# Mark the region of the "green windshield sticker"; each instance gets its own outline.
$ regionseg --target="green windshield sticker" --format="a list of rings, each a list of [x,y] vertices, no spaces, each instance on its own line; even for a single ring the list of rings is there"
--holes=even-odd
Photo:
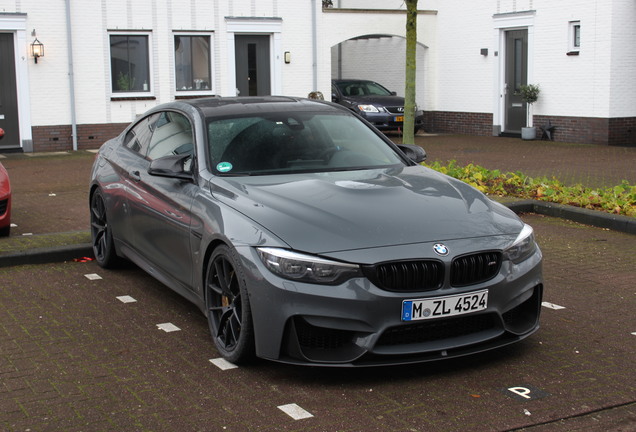
[[[231,163],[227,162],[220,162],[216,167],[217,171],[224,173],[231,171],[233,167]]]

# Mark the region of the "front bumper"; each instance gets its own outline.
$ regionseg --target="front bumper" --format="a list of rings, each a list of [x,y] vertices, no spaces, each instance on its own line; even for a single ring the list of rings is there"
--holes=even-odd
[[[375,286],[366,278],[353,279],[339,286],[323,286],[292,282],[275,277],[263,267],[252,248],[241,248],[240,253],[243,257],[253,318],[257,353],[259,357],[287,363],[339,366],[358,366],[414,363],[468,355],[507,345],[524,339],[538,329],[543,289],[541,271],[541,253],[538,249],[534,256],[518,265],[506,261],[493,279],[470,287],[454,288],[446,286],[434,291],[411,293],[385,291]],[[407,322],[401,320],[402,300],[444,296],[475,291],[489,289],[488,307],[484,311],[451,317]]]
[[[0,230],[10,226],[11,220],[10,215],[11,217],[11,196],[12,195],[8,194],[0,197]]]
[[[360,115],[375,127],[380,130],[397,130],[403,128],[403,114],[381,113],[373,113],[361,112]],[[415,128],[419,129],[424,126],[423,112],[418,110],[415,115]]]

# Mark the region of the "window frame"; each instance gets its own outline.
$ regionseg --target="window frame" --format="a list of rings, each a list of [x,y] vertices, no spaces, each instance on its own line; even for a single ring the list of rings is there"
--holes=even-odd
[[[210,95],[216,94],[215,87],[214,47],[214,32],[206,31],[173,31],[172,38],[172,72],[173,76],[172,83],[172,90],[177,98],[182,97]],[[177,73],[176,69],[177,65],[176,56],[176,37],[209,37],[209,62],[210,82],[209,89],[177,90]]]
[[[568,22],[568,55],[576,55],[580,52],[581,46],[580,38],[581,32],[581,24],[580,20],[573,20]],[[578,37],[578,45],[577,42],[577,35]]]
[[[137,31],[133,30],[125,31],[113,31],[109,30],[107,33],[109,50],[108,51],[108,58],[109,66],[108,73],[109,77],[111,98],[115,99],[130,98],[154,98],[154,83],[153,54],[153,40],[151,31]],[[139,36],[147,38],[147,51],[148,67],[148,91],[113,91],[114,86],[112,73],[113,63],[113,58],[111,50],[111,36]]]

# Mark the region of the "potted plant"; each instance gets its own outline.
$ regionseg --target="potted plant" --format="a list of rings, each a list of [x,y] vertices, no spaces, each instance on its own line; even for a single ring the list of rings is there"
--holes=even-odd
[[[536,131],[532,124],[533,117],[532,114],[532,104],[536,102],[539,96],[540,90],[539,86],[534,84],[529,84],[525,85],[521,85],[517,93],[521,96],[522,101],[527,104],[527,116],[526,127],[522,128],[522,139],[531,140],[536,139]]]

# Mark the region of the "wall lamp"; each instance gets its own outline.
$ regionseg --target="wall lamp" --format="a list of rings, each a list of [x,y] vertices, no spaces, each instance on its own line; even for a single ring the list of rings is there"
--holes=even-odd
[[[43,57],[44,55],[44,46],[36,37],[32,43],[31,46],[31,53],[34,58],[35,63],[37,64],[38,60],[39,57]],[[34,29],[31,36],[35,36],[35,30]]]

